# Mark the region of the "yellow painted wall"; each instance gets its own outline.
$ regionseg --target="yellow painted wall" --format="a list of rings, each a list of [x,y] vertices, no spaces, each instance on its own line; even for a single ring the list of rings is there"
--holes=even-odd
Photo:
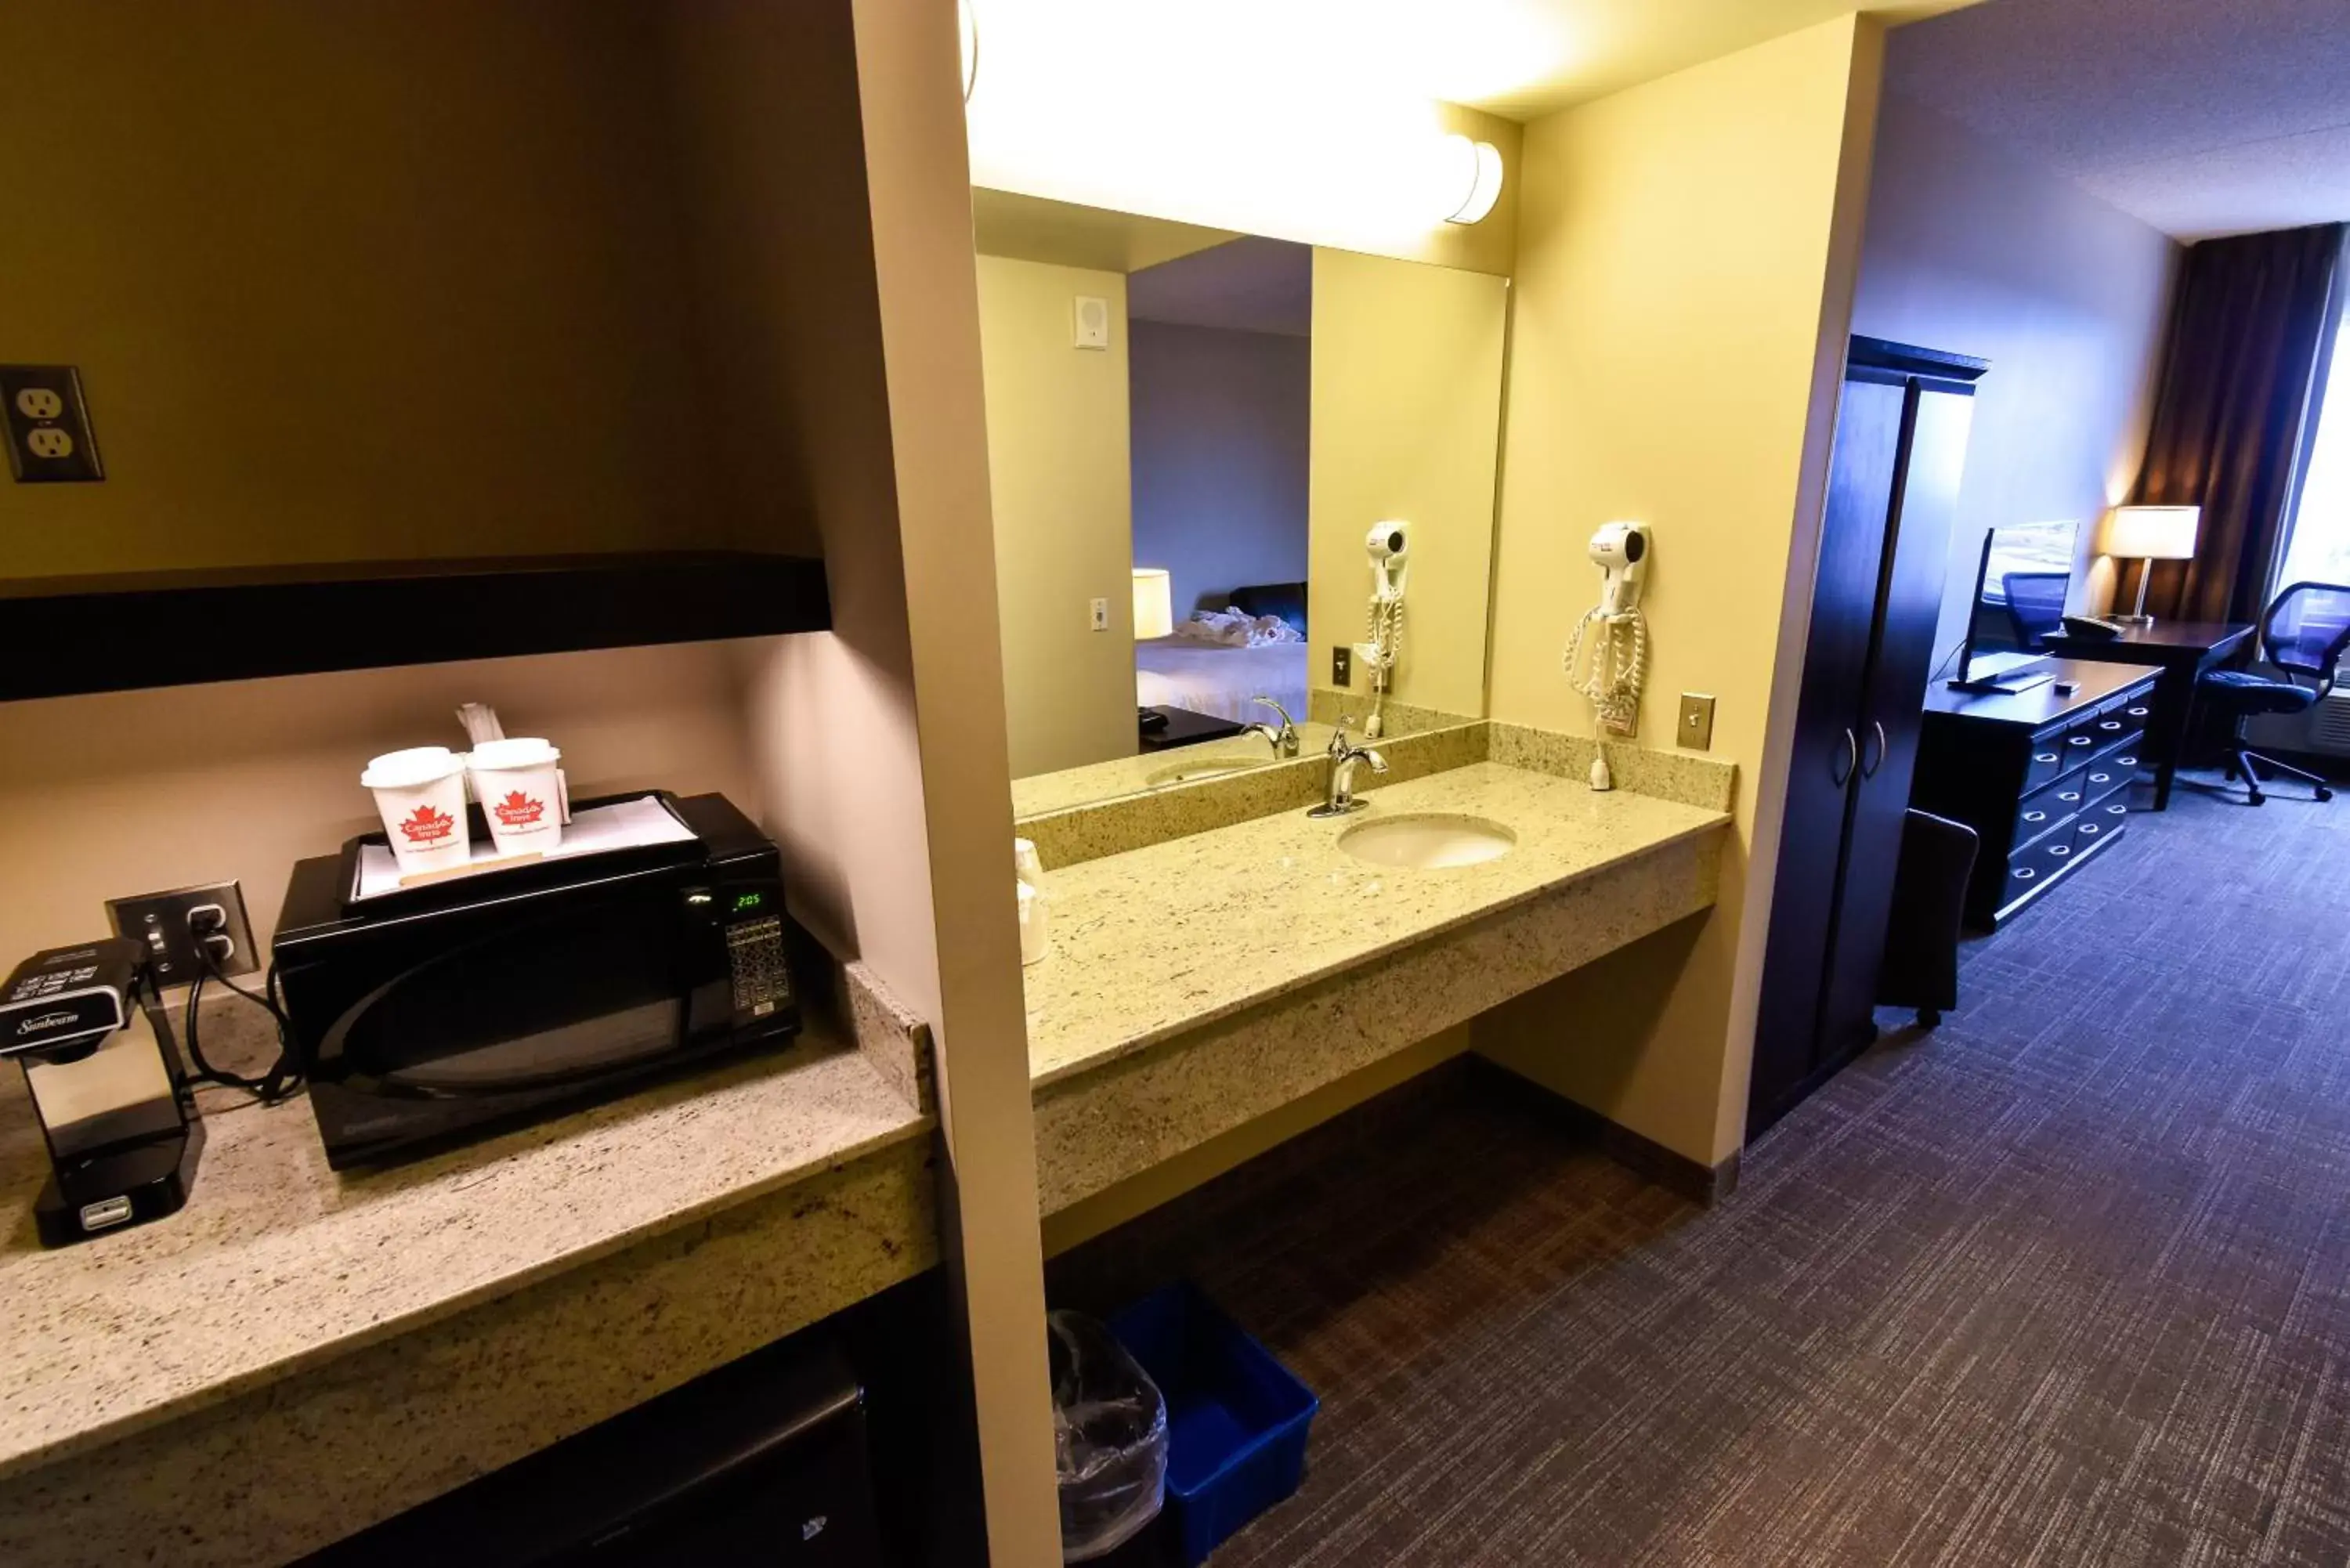
[[[1364,539],[1373,522],[1403,517],[1413,524],[1404,651],[1392,695],[1399,702],[1471,716],[1483,714],[1487,621],[1508,284],[1504,278],[1317,247],[1314,254],[1309,508],[1309,681],[1329,684],[1330,649],[1362,639],[1371,580]],[[1353,690],[1367,694],[1368,676],[1357,670]]]
[[[1120,274],[985,255],[977,259],[999,618],[1012,776],[1020,777],[1131,755],[1136,752],[1127,279]],[[1107,351],[1073,347],[1073,304],[1079,295],[1107,299],[1112,318]],[[1097,596],[1109,600],[1108,629],[1091,630],[1088,603]]]
[[[80,366],[109,477],[97,485],[0,486],[0,576],[249,563],[725,544],[729,524],[708,506],[692,343],[658,64],[656,0],[577,7],[530,0],[406,0],[394,6],[251,0],[226,8],[165,0],[117,0],[108,5],[0,7],[0,94],[9,126],[0,266],[6,358]]]
[[[1539,120],[1527,128],[1493,635],[1494,717],[1590,734],[1589,705],[1564,684],[1558,656],[1573,620],[1598,594],[1584,546],[1607,519],[1643,519],[1656,529],[1647,601],[1651,650],[1640,737],[1669,745],[1677,693],[1697,690],[1720,699],[1711,753],[1740,765],[1734,830],[1717,909],[1480,1020],[1480,1050],[1695,1160],[1719,1162],[1740,1145],[1784,763],[1866,193],[1883,40],[1875,21],[1846,16]]]

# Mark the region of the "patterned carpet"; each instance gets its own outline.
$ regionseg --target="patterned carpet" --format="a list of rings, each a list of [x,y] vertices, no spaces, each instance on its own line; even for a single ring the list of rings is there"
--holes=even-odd
[[[1305,1490],[1218,1552],[1214,1568],[1490,1564],[2342,1564],[2350,1561],[2350,796],[2324,808],[2280,793],[2258,812],[2186,788],[2046,905],[1970,952],[1966,1003],[1929,1040],[1895,1034],[1751,1150],[1742,1189],[1712,1213],[1677,1201],[1524,1112],[1482,1095],[1299,1184],[1293,1200],[1223,1216],[1195,1272],[1325,1396]]]

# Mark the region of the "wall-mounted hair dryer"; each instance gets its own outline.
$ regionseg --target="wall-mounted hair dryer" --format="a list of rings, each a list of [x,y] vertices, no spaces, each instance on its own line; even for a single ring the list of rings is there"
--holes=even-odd
[[[1409,573],[1411,524],[1406,520],[1385,520],[1369,528],[1366,541],[1372,578],[1366,639],[1355,648],[1356,656],[1370,674],[1373,702],[1363,730],[1367,738],[1378,738],[1383,732],[1383,701],[1390,689],[1404,641],[1404,594]]]
[[[1563,665],[1568,682],[1593,702],[1602,734],[1629,738],[1637,732],[1639,700],[1647,657],[1645,618],[1638,607],[1650,549],[1650,528],[1642,523],[1613,522],[1603,524],[1589,542],[1589,559],[1603,571],[1602,601],[1577,621],[1565,652]],[[1595,788],[1608,788],[1604,755],[1592,770]]]
[[[1604,572],[1602,598],[1597,611],[1602,617],[1614,618],[1637,611],[1648,554],[1649,528],[1645,523],[1612,522],[1603,524],[1590,541],[1589,558]]]

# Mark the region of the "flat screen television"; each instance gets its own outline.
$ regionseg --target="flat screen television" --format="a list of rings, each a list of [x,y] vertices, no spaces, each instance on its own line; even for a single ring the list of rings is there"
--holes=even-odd
[[[2002,525],[1988,530],[1979,566],[1958,686],[1971,690],[2015,691],[2030,689],[2052,678],[2040,669],[2046,656],[2044,638],[2061,629],[2074,567],[2077,521],[2061,521]]]

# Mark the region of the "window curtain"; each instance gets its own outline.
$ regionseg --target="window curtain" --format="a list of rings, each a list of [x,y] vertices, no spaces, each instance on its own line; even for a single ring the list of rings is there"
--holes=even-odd
[[[2341,306],[2345,224],[2336,223],[2201,242],[2186,254],[2137,502],[2152,504],[2193,504],[2203,508],[2196,557],[2153,563],[2148,610],[2169,619],[2246,622],[2259,619],[2291,514],[2303,451],[2315,426],[2322,363],[2329,357]]]

